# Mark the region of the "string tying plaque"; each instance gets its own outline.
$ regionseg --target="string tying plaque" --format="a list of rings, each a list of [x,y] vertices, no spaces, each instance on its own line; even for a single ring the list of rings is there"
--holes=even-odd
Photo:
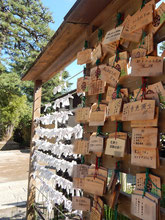
[[[98,29],[98,41],[102,41],[103,31],[102,29]]]
[[[117,18],[117,22],[116,27],[117,27],[123,23],[124,19],[124,13],[118,12],[117,15],[116,20]]]
[[[88,42],[89,41],[85,40],[84,45],[84,49],[87,49],[88,47]]]
[[[146,3],[146,0],[142,0],[141,10],[145,5]]]

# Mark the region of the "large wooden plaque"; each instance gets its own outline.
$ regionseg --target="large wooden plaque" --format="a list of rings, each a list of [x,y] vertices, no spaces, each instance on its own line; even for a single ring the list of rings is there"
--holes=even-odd
[[[149,76],[151,77],[161,75],[163,72],[163,59],[162,57],[152,56],[147,56],[149,57],[144,57],[133,59],[132,58],[131,65],[132,67],[131,76]]]
[[[122,116],[122,120],[124,121],[141,120],[145,120],[154,119],[155,113],[155,100],[143,100],[142,102],[140,101],[133,102],[125,104],[124,104]]]

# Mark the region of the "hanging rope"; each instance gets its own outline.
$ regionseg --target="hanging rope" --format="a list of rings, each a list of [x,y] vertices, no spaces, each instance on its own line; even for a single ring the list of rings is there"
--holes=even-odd
[[[88,42],[89,41],[85,40],[84,45],[84,49],[87,49],[88,47]]]
[[[118,11],[116,19],[117,21],[116,27],[117,27],[123,23],[124,19],[124,14],[119,12]]]
[[[85,163],[85,159],[84,155],[81,155],[81,164],[84,164]]]
[[[98,41],[102,41],[103,31],[102,29],[98,29]]]
[[[142,43],[144,46],[145,42],[145,38],[147,35],[147,34],[143,29],[142,35],[142,39],[140,43],[139,48],[141,48]]]
[[[144,198],[146,191],[147,193],[147,188],[149,177],[149,168],[146,168],[146,175],[145,184],[143,192],[143,196]]]
[[[118,216],[118,210],[117,212],[118,208],[118,204],[116,204],[115,207],[115,220],[117,220]]]
[[[119,98],[120,96],[120,91],[122,87],[122,86],[118,84],[116,87],[116,98]]]
[[[142,0],[141,10],[145,5],[146,3],[146,0]]]
[[[142,89],[141,87],[142,91],[142,94],[141,101],[146,98],[146,93],[147,83],[147,79],[144,77],[142,77]]]

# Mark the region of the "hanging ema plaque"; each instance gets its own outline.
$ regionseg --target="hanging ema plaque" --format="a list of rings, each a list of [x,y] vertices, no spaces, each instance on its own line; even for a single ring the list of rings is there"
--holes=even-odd
[[[91,63],[91,57],[92,49],[88,49],[78,52],[77,57],[77,64],[82,65],[82,64]]]
[[[77,91],[78,95],[80,93],[86,92],[88,90],[89,82],[89,77],[84,77],[86,78],[82,77],[78,79],[77,82]]]
[[[117,138],[108,138],[107,140],[105,152],[106,155],[111,155],[117,157],[124,157],[126,142],[126,140]]]

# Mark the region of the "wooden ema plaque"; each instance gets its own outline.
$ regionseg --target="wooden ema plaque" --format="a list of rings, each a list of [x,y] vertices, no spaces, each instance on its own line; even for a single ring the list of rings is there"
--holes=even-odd
[[[97,177],[89,176],[87,177],[85,177],[84,187],[84,191],[87,193],[88,193],[99,196],[103,196],[105,184],[103,180]]]
[[[101,213],[95,208],[93,206],[90,214],[90,220],[101,220],[102,218]]]
[[[161,183],[160,178],[151,174],[149,174],[149,177],[151,180],[152,181],[148,180],[147,188],[147,192],[153,193],[153,194],[158,196],[161,197]],[[140,173],[136,174],[136,189],[139,190],[143,190],[145,185],[146,175],[145,173]],[[155,185],[158,187],[157,189],[155,186]]]
[[[88,174],[88,172],[89,166],[84,164],[76,164],[78,165],[74,165],[73,168],[73,176],[72,174],[73,178],[85,178]]]
[[[108,86],[106,95],[106,99],[104,101],[107,103],[111,101],[112,101],[113,98],[116,98],[117,93],[116,92],[115,88]],[[120,89],[120,94],[122,98],[124,97],[128,97],[128,89],[127,88],[124,88]]]
[[[109,44],[117,41],[120,40],[122,31],[123,30],[123,26],[118,26],[120,27],[117,27],[107,32],[103,41],[103,45]]]
[[[118,99],[111,100],[108,105],[107,110],[107,115],[108,117],[112,116],[116,116],[120,114],[122,106],[122,98],[116,98]]]
[[[115,41],[114,43],[113,43],[102,45],[102,49],[104,54],[109,53],[113,55],[116,53],[117,45]]]
[[[80,65],[84,64],[91,63],[91,57],[92,49],[85,49],[85,50],[78,52],[77,57],[77,64]]]
[[[119,53],[119,60],[128,60],[128,52],[126,51]],[[115,55],[109,58],[109,65],[112,66],[114,65],[116,56]]]
[[[165,4],[163,1],[160,6],[157,8],[155,12],[156,12],[154,16],[153,21],[149,26],[149,31],[153,33],[154,34],[158,31],[165,21]]]
[[[123,140],[127,140],[127,133],[121,132],[113,132],[115,133],[110,133],[109,136],[109,138],[118,138]]]
[[[135,48],[137,49],[133,49],[132,52],[131,57],[132,59],[136,58],[145,57],[147,53],[147,50],[143,48]]]
[[[144,76],[142,77],[149,76],[151,77],[161,75],[163,72],[163,59],[162,57],[152,56],[147,56],[149,57],[144,57],[133,59],[132,59],[131,63],[132,69],[131,76]]]
[[[126,142],[127,141],[122,139],[116,138],[108,138],[107,140],[105,152],[105,155],[109,155],[117,157],[124,157]]]
[[[90,136],[89,145],[89,152],[93,152],[97,154],[98,153],[101,157],[101,155],[103,151],[103,143],[104,139],[101,137],[96,135],[96,133],[94,133]]]
[[[150,148],[157,148],[158,131],[158,128],[133,128],[132,131],[132,145],[133,147]]]
[[[140,147],[136,147],[132,146],[131,149],[132,149],[131,156],[131,164],[138,166],[152,168],[157,169],[155,168],[159,167],[159,159],[158,148],[147,148],[149,147],[144,148]]]
[[[132,194],[131,201],[131,213],[135,216],[141,219],[146,220],[157,220],[157,204],[153,201],[144,196],[136,194]]]
[[[154,119],[155,113],[155,100],[143,100],[142,102],[140,101],[132,102],[125,104],[124,105],[122,115],[122,121],[142,120],[145,120]]]
[[[83,107],[85,108],[80,108],[76,109],[75,120],[77,123],[89,123],[90,108],[88,107]]]
[[[103,126],[105,121],[106,116],[106,112],[107,106],[103,104],[100,104],[98,108],[98,103],[97,105],[96,103],[92,105],[89,119],[89,126]]]
[[[112,87],[115,87],[118,81],[120,74],[120,72],[116,69],[114,67],[108,66],[104,64],[100,65],[99,67],[101,71],[101,75],[100,76],[101,80],[107,83]]]
[[[147,55],[151,53],[151,51],[152,53],[154,49],[153,38],[153,33],[149,33],[144,39],[144,45],[143,43],[139,44],[139,47],[143,48],[147,50],[147,54],[146,52]]]
[[[91,202],[89,198],[83,197],[74,196],[73,198],[72,196],[72,206],[73,210],[78,210],[85,211],[89,212],[91,208]]]
[[[131,121],[131,127],[136,127],[134,128],[139,127],[139,128],[146,127],[157,127],[158,125],[159,110],[158,106],[157,108],[156,106],[154,119],[146,120],[137,120]]]
[[[85,182],[84,178],[75,178],[77,177],[73,178],[73,188],[78,189],[83,189],[84,187],[84,182]]]
[[[80,139],[79,141],[78,139],[74,141],[74,145],[73,152],[75,154],[88,155],[89,153],[89,141],[83,140]]]
[[[99,167],[97,170],[95,165],[91,165],[89,169],[88,170],[88,175],[90,176],[94,176],[96,174],[99,178],[104,177],[102,178],[106,183],[108,174],[107,168],[106,170],[104,167]]]
[[[130,34],[131,22],[132,17],[129,14],[124,21],[122,25],[124,26],[123,29],[122,33],[121,34],[121,38],[125,39],[125,40],[138,43],[140,40],[142,36],[142,29],[137,30],[131,33]]]
[[[77,82],[77,91],[78,95],[80,93],[86,92],[88,90],[89,82],[89,77],[84,77],[86,78],[82,77],[78,79]]]
[[[97,60],[101,58],[103,54],[102,53],[102,46],[99,42],[99,44],[92,52],[91,59],[92,57],[92,64],[94,65],[95,64]]]
[[[130,23],[130,30],[129,28],[130,33],[135,31],[141,29],[147,25],[153,22],[153,6],[151,5],[147,5],[145,6],[141,9],[136,12],[131,18]]]
[[[89,97],[90,95],[94,95],[101,94],[105,92],[105,87],[106,83],[103,81],[99,79],[97,80],[92,80],[94,81],[90,80],[89,82],[88,93]]]

